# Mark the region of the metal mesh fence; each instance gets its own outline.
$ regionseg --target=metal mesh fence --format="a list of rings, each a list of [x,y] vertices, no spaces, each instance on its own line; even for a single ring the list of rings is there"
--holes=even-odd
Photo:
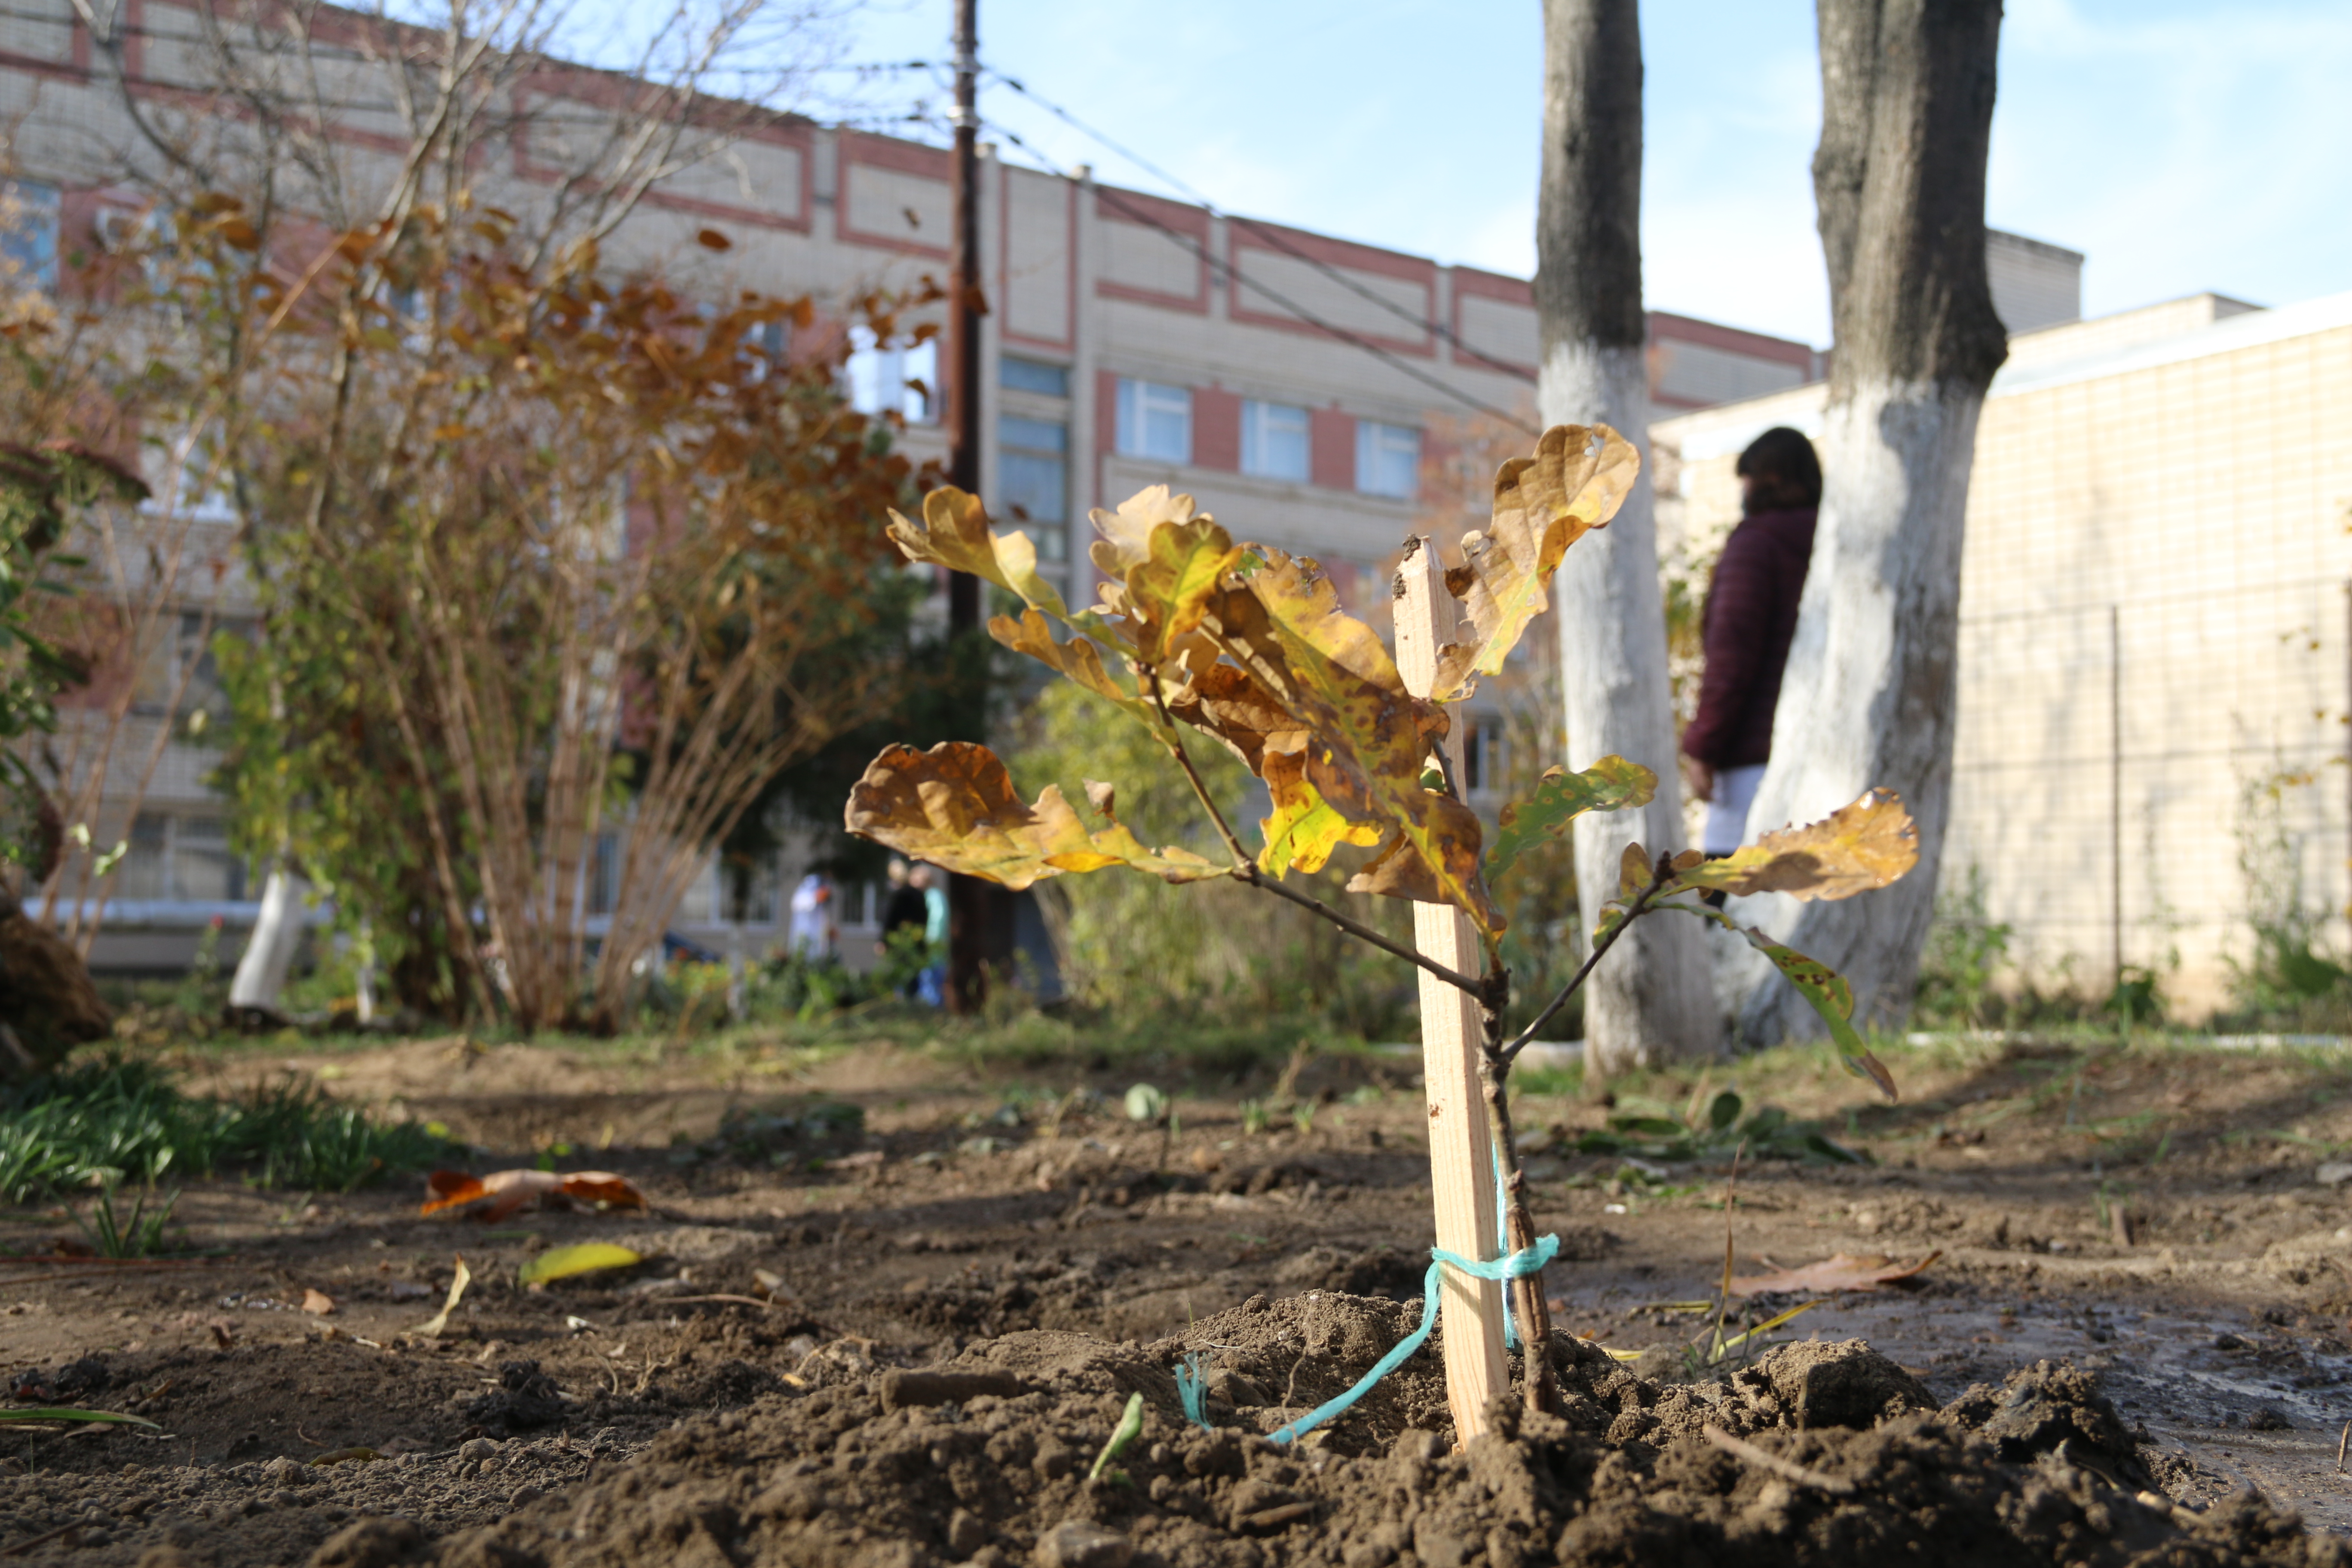
[[[2256,922],[2306,923],[2321,942],[2340,944],[2352,889],[2352,773],[2346,765],[2352,667],[2345,584],[2304,580],[1962,617],[1952,826],[1942,882],[1948,893],[1979,877],[1988,917],[2012,927],[2011,955],[2038,980],[2103,994],[2125,968],[2155,970],[2176,1004],[2210,1006],[2227,999],[2236,962],[2252,953]]]

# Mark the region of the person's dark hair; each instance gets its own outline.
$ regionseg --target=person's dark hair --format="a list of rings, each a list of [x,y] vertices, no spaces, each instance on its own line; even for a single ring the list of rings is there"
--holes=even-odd
[[[1758,503],[1763,507],[1818,507],[1822,490],[1822,470],[1812,444],[1801,431],[1780,426],[1759,435],[1742,452],[1734,470],[1739,477],[1754,476],[1758,480]]]

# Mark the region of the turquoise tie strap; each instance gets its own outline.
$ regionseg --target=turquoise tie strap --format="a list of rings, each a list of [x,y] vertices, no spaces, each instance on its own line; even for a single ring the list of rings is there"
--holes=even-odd
[[[1547,1235],[1528,1248],[1492,1261],[1469,1260],[1440,1248],[1432,1247],[1433,1261],[1424,1278],[1424,1310],[1420,1326],[1388,1352],[1350,1388],[1270,1435],[1273,1442],[1287,1444],[1348,1410],[1383,1378],[1423,1347],[1437,1324],[1440,1310],[1442,1269],[1449,1266],[1477,1279],[1504,1281],[1538,1272],[1555,1258],[1560,1243],[1557,1235]],[[1187,1357],[1187,1367],[1177,1373],[1181,1397],[1189,1384],[1196,1392],[1201,1386],[1198,1371]],[[1206,1429],[1205,1413],[1196,1415],[1197,1392],[1186,1399],[1186,1415]]]
[[[1207,1432],[1216,1430],[1205,1415],[1205,1357],[1198,1352],[1187,1352],[1174,1374],[1182,1410],[1186,1419]]]

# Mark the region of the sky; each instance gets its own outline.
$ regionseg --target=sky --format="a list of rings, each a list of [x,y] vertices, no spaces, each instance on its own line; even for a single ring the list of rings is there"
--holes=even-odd
[[[980,0],[981,59],[1230,211],[1507,273],[1529,274],[1540,125],[1541,9],[1535,0]],[[2273,306],[2352,288],[2352,9],[2339,0],[2011,0],[2003,29],[1986,215],[1992,225],[2084,252],[2084,313],[2095,315],[2209,289]],[[1799,0],[1656,0],[1643,7],[1645,63],[1644,266],[1649,305],[1822,345],[1830,315],[1808,172],[1821,112],[1812,6]],[[1100,180],[1184,195],[1002,84],[990,83],[981,100],[1009,158],[1066,169],[1090,162]],[[837,58],[859,62],[945,59],[950,0],[875,0],[851,13]],[[877,112],[921,98],[944,110],[944,80],[913,71],[869,80],[861,94]]]

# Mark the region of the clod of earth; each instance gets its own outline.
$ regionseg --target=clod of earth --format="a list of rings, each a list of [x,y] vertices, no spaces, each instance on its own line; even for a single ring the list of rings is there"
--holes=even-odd
[[[758,1400],[742,1412],[666,1432],[632,1463],[430,1545],[428,1561],[450,1568],[527,1563],[554,1568],[690,1557],[760,1568],[834,1568],[953,1560],[1053,1568],[1212,1568],[1281,1562],[1437,1565],[1730,1562],[1830,1567],[1887,1555],[1917,1564],[2331,1564],[2352,1563],[2343,1542],[2302,1535],[2291,1518],[2249,1494],[2197,1514],[2159,1495],[2140,1446],[2085,1373],[2044,1363],[1939,1407],[1915,1378],[1861,1342],[1786,1344],[1725,1379],[1688,1386],[1649,1381],[1578,1342],[1556,1343],[1567,1414],[1557,1417],[1497,1407],[1495,1430],[1455,1455],[1434,1429],[1445,1405],[1438,1357],[1424,1351],[1302,1450],[1280,1449],[1254,1432],[1185,1427],[1169,1368],[1191,1346],[1285,1385],[1276,1408],[1211,1414],[1261,1428],[1370,1364],[1411,1310],[1382,1300],[1324,1293],[1220,1313],[1176,1339],[1138,1348],[1045,1331],[1005,1334],[916,1378],[1013,1379],[1028,1390],[922,1404],[906,1396],[980,1384],[914,1382],[907,1373]],[[1146,1428],[1120,1458],[1127,1482],[1087,1480],[1083,1461],[1139,1395]],[[312,1561],[337,1566],[404,1562],[407,1537],[383,1535],[384,1553],[362,1560],[350,1531]]]

